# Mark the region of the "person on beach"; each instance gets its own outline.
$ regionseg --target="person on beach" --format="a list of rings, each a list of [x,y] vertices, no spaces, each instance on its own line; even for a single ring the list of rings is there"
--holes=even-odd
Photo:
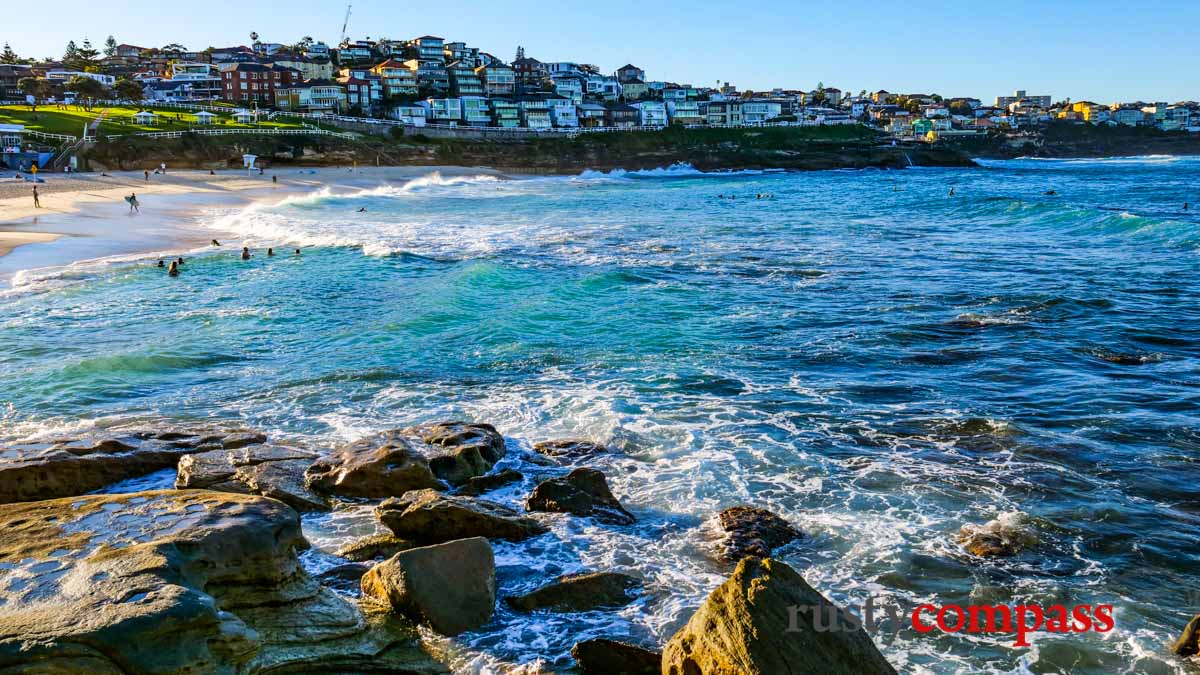
[[[272,178],[273,183],[277,184],[278,182],[278,180],[277,175],[273,175]]]
[[[247,247],[243,247],[241,254],[241,260],[248,260],[252,257]]]
[[[33,199],[35,208],[41,208],[39,193],[36,184],[33,188]]]
[[[162,174],[166,175],[167,169],[165,163],[160,163],[160,167]]]
[[[145,182],[149,182],[149,175],[150,175],[148,170],[144,170],[144,178]]]
[[[140,213],[139,204],[135,193],[131,193],[126,199],[130,206],[130,213]]]
[[[177,262],[172,261],[168,269],[168,276],[174,277],[179,275],[179,268]]]
[[[268,257],[272,257],[275,255],[272,248],[268,247],[267,253]]]

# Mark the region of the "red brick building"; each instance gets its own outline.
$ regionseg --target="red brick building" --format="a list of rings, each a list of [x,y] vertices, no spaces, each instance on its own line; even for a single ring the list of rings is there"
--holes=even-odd
[[[222,100],[238,103],[251,103],[256,102],[262,105],[273,105],[275,98],[275,90],[289,86],[302,80],[302,74],[297,70],[280,66],[254,63],[238,63],[221,70],[222,90]]]

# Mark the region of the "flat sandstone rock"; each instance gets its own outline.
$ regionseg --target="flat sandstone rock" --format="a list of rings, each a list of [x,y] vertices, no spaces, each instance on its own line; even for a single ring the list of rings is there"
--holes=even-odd
[[[357,607],[313,580],[301,567],[295,553],[306,546],[297,512],[283,503],[262,497],[201,490],[166,490],[114,495],[95,495],[0,506],[0,655],[0,672],[77,673],[276,672],[300,668],[351,671],[368,663],[393,664],[420,673],[444,672],[444,668],[425,655],[412,631],[366,617]]]

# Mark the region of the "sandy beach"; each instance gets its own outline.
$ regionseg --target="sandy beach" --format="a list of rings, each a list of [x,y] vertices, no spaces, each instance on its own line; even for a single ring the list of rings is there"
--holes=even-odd
[[[45,182],[37,184],[42,208],[34,207],[31,182],[10,177],[0,179],[0,283],[5,283],[19,270],[62,265],[113,255],[175,251],[206,244],[215,232],[199,225],[199,219],[213,210],[243,207],[260,202],[271,202],[323,188],[347,192],[410,179],[436,172],[449,176],[487,172],[483,169],[456,167],[366,167],[352,170],[347,168],[288,168],[262,174],[243,171],[168,170],[166,174],[151,174],[148,181],[142,172],[114,172],[110,174],[64,174],[44,175]],[[132,214],[124,197],[135,193],[141,205],[138,213]]]

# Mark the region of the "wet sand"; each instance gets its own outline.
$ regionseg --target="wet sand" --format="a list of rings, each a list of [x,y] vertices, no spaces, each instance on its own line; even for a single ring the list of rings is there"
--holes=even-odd
[[[46,182],[37,184],[42,208],[33,206],[32,183],[8,177],[0,179],[0,285],[8,284],[14,274],[27,269],[58,266],[85,260],[128,254],[164,255],[204,245],[220,233],[202,225],[202,219],[217,210],[239,208],[262,202],[268,203],[323,188],[348,192],[406,180],[436,172],[449,176],[480,173],[482,169],[455,167],[371,167],[352,170],[344,168],[289,168],[264,173],[225,169],[211,176],[207,170],[178,170],[146,178],[141,172],[114,172],[110,175],[90,174],[58,174],[43,176]],[[137,195],[141,211],[132,214],[124,198],[133,192]]]

